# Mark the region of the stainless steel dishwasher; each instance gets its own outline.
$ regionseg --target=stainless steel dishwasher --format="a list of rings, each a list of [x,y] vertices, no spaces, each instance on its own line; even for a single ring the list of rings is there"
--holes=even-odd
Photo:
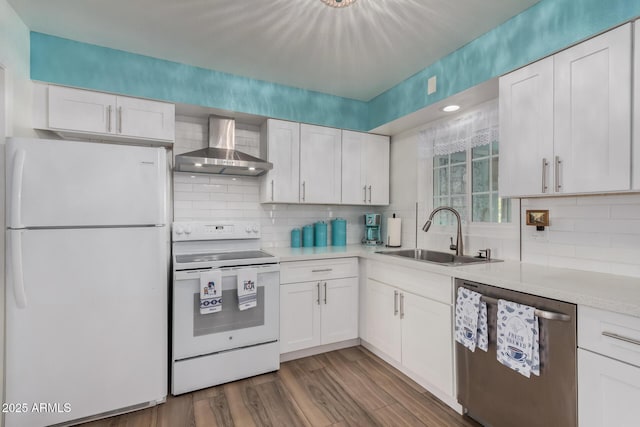
[[[456,279],[455,292],[462,286],[483,295],[482,300],[487,302],[489,342],[488,353],[478,349],[472,352],[456,342],[455,351],[457,362],[457,398],[469,416],[486,426],[499,427],[557,426],[568,427],[577,426],[576,312],[576,305],[459,279]],[[535,307],[540,329],[540,376],[525,377],[498,362],[496,358],[497,299],[503,299]]]

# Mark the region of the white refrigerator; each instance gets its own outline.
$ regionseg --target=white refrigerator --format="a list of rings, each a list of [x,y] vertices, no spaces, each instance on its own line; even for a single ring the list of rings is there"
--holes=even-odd
[[[6,148],[7,224],[6,337],[6,403],[17,405],[6,413],[6,425],[35,427],[137,409],[164,401],[167,395],[168,325],[168,258],[169,234],[167,225],[168,199],[168,166],[165,148],[55,140],[8,138]]]

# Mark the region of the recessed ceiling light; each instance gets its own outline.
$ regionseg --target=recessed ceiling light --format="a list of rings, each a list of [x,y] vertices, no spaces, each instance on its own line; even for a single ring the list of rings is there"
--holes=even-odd
[[[200,163],[195,163],[194,166],[197,167],[202,167],[202,164]]]
[[[443,106],[442,111],[447,112],[452,112],[456,111],[460,109],[460,106],[458,105],[448,105],[444,107]]]
[[[248,170],[253,171],[257,170],[256,169],[255,167],[249,167]]]

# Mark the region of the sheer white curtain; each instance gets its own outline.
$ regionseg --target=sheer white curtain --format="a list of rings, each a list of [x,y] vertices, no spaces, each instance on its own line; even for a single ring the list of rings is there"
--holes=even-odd
[[[419,133],[419,147],[426,151],[428,157],[453,153],[497,141],[499,133],[498,103],[497,99],[482,104],[470,111],[449,119],[441,120]]]

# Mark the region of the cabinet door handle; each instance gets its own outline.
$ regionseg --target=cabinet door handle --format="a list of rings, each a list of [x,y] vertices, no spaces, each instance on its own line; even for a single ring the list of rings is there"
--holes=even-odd
[[[317,305],[320,305],[320,282],[318,282],[317,285]]]
[[[372,186],[370,185],[368,186],[369,192],[369,203],[371,203],[372,199]]]
[[[558,157],[560,156],[555,156],[555,177],[554,175],[555,181],[555,191],[559,193],[562,186],[560,182],[560,172],[562,160]]]
[[[399,292],[398,291],[394,291],[394,316],[398,315],[398,296]]]
[[[546,158],[542,158],[542,193],[546,193],[548,188],[547,183],[547,168],[549,163],[548,162]]]
[[[304,203],[306,196],[306,181],[303,181],[302,186],[302,200]]]
[[[367,189],[366,185],[364,186],[363,187],[364,195],[363,202],[366,203],[366,193]]]
[[[404,311],[404,293],[400,293],[400,318],[403,319],[405,314]]]
[[[327,302],[327,282],[324,282],[324,303],[326,306]]]
[[[313,273],[325,272],[329,272],[332,271],[332,268],[327,268],[323,269],[313,269],[312,272]]]
[[[640,346],[640,340],[639,340],[632,338],[619,335],[611,332],[605,331],[604,330],[601,334],[606,337],[607,337],[619,340]]]
[[[122,106],[118,107],[118,133],[122,133]]]
[[[274,180],[271,180],[271,201],[274,201]]]
[[[112,107],[110,104],[107,108],[107,132],[111,133],[111,121],[112,111]]]

